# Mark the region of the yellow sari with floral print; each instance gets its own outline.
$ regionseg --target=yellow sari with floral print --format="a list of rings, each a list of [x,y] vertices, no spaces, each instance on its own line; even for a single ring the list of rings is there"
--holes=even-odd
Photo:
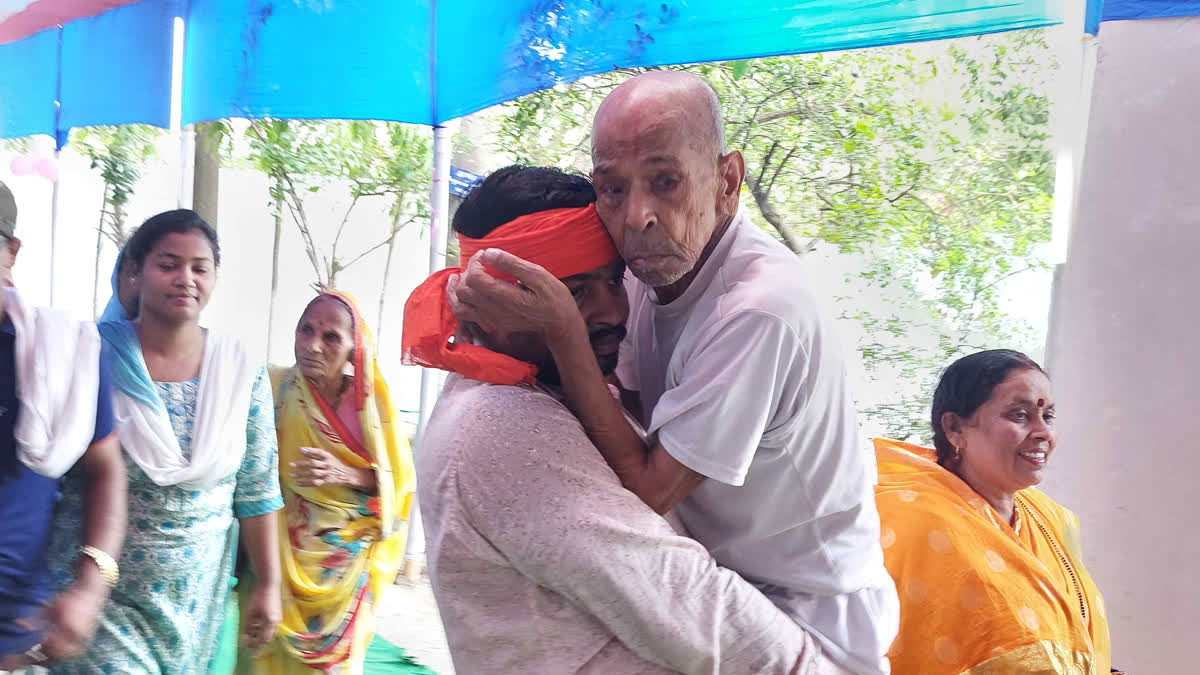
[[[353,385],[346,395],[354,397],[364,442],[360,445],[331,408],[294,367],[271,371],[276,401],[281,487],[285,501],[284,516],[279,519],[283,581],[283,616],[274,641],[254,662],[250,672],[275,675],[320,672],[362,674],[363,660],[372,637],[374,606],[387,586],[393,584],[403,556],[415,479],[411,450],[397,427],[389,391],[376,363],[370,334],[353,299],[343,293],[329,292],[352,310],[355,332]],[[304,487],[296,484],[287,466],[302,459],[301,447],[321,448],[350,467],[374,469],[378,487],[373,495],[346,486]]]
[[[1110,645],[1103,598],[1082,564],[1077,517],[1032,487],[1015,494],[1015,523],[1005,522],[988,503],[957,476],[936,463],[935,451],[895,441],[876,439],[879,480],[876,492],[885,560],[901,598],[901,629],[889,653],[893,673],[926,675],[1039,674],[1107,675],[1110,671]]]

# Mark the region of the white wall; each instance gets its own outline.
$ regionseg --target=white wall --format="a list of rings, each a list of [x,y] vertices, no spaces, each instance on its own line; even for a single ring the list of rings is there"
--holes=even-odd
[[[1114,647],[1114,666],[1136,673],[1196,673],[1194,628],[1200,624],[1200,584],[1191,568],[1200,555],[1195,520],[1196,475],[1200,467],[1200,443],[1193,423],[1200,408],[1200,298],[1200,264],[1200,130],[1200,18],[1110,22],[1102,26],[1077,211],[1068,256],[1056,290],[1050,356],[1059,409],[1060,441],[1045,489],[1081,517],[1086,561],[1105,598]]]

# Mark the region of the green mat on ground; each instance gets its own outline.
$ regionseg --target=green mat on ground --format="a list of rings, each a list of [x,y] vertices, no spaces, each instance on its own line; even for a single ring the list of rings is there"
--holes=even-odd
[[[413,658],[405,654],[404,649],[392,644],[377,634],[369,645],[365,660],[365,671],[373,675],[437,675],[434,671],[420,664]]]
[[[420,664],[402,649],[377,635],[369,645],[365,660],[365,671],[371,675],[437,675],[436,672]],[[232,592],[226,608],[226,615],[219,639],[218,650],[210,670],[210,675],[232,675],[236,667],[239,615],[237,594]]]

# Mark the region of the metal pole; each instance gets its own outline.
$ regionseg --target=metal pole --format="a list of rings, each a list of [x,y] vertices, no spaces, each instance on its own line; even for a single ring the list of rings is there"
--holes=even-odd
[[[67,143],[69,131],[64,131],[61,127],[62,99],[63,39],[63,26],[59,23],[57,37],[55,108],[55,122],[54,126],[55,144],[54,159],[57,166],[60,159],[60,149]],[[57,252],[57,233],[59,190],[61,175],[61,166],[59,166],[60,174],[54,181],[52,187],[51,221],[50,236],[50,264],[49,303],[50,307],[55,307],[56,293],[55,275]]]
[[[170,133],[177,138],[179,151],[177,193],[177,208],[190,208],[192,202],[190,169],[192,160],[192,151],[194,147],[191,127],[184,128],[182,121],[183,62],[186,31],[184,18],[176,16],[173,23],[172,64],[170,111],[169,115]]]
[[[449,206],[449,180],[451,141],[449,129],[441,125],[434,125],[433,130],[433,166],[431,186],[428,271],[431,274],[445,267],[446,249],[447,218]],[[429,369],[422,369],[420,385],[420,403],[417,433],[417,452],[421,451],[420,445],[443,378],[440,372]],[[410,579],[416,576],[425,553],[425,542],[421,524],[419,508],[412,511],[405,555],[405,572]]]
[[[194,199],[193,191],[195,152],[195,136],[193,124],[180,129],[179,184],[177,188],[178,192],[177,208],[193,208]]]
[[[51,221],[50,234],[50,271],[49,294],[49,303],[51,307],[55,307],[55,269],[57,246],[57,232],[59,201],[59,190],[61,175],[61,165],[60,168],[60,176],[56,177],[52,185]],[[56,166],[60,160],[60,153],[56,148],[54,155]]]

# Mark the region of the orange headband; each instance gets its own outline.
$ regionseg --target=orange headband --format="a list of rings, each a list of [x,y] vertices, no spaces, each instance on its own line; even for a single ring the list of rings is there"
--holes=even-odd
[[[537,368],[532,364],[465,342],[451,342],[458,329],[458,321],[450,309],[446,289],[450,277],[460,272],[476,252],[490,248],[501,249],[542,267],[559,279],[584,273],[619,260],[619,254],[596,212],[595,204],[586,207],[548,210],[522,216],[499,227],[480,240],[459,236],[460,268],[449,268],[435,273],[413,291],[405,305],[403,318],[402,359],[403,364],[443,369],[483,382],[508,385],[534,382]],[[512,277],[490,269],[497,278],[515,281]]]

